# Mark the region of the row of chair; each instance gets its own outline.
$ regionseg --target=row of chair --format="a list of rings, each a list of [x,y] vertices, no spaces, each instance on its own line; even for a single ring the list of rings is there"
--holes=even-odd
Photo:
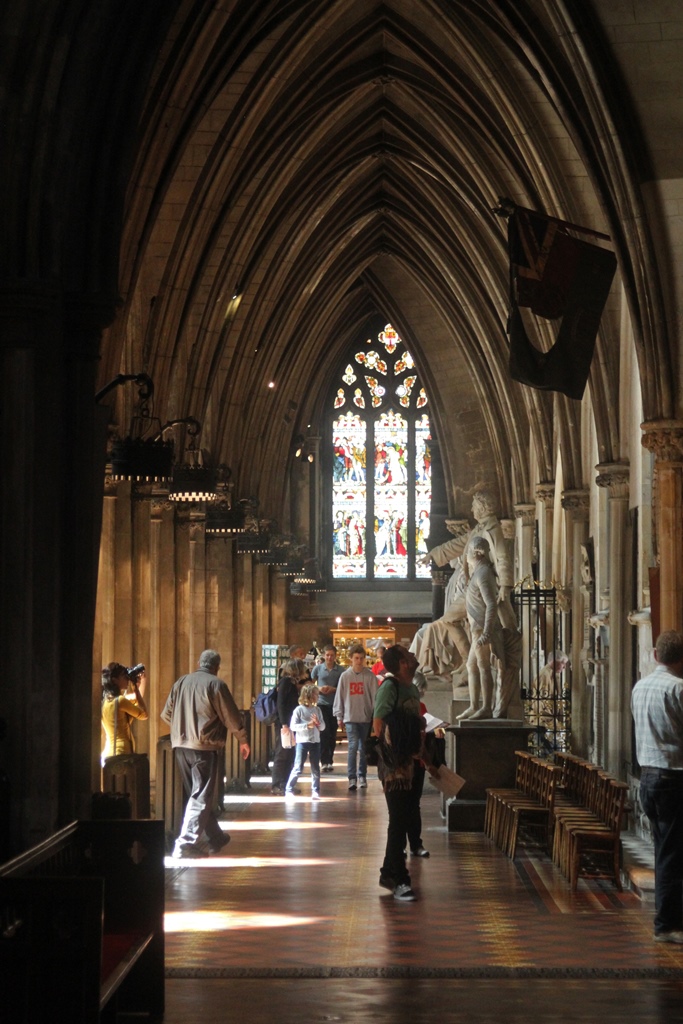
[[[553,860],[569,880],[572,891],[576,890],[579,877],[607,877],[613,880],[618,890],[622,889],[620,877],[620,838],[628,789],[627,783],[619,781],[596,765],[570,754],[557,752],[555,758],[562,771],[562,786],[555,805],[552,851]]]
[[[539,828],[546,848],[569,881],[573,892],[577,889],[578,877],[611,877],[620,891],[620,838],[627,786],[603,771],[600,767],[568,753],[556,752],[554,764],[531,755],[527,750],[515,751],[516,764],[515,785],[509,789],[487,789],[486,796],[485,832],[511,859],[515,858],[520,826]]]
[[[520,825],[539,828],[549,849],[556,788],[561,769],[540,758],[533,756],[526,750],[519,750],[515,752],[516,761],[515,786],[510,789],[487,789],[484,831],[511,859],[515,858]]]

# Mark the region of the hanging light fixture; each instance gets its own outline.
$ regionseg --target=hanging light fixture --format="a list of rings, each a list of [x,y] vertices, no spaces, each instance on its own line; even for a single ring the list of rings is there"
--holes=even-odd
[[[259,563],[274,566],[281,568],[286,566],[288,562],[288,555],[285,548],[276,544],[271,539],[271,546],[269,551],[259,555]]]
[[[206,512],[205,530],[208,535],[232,535],[243,534],[246,529],[246,520],[244,507],[239,503],[234,507],[230,507],[227,502],[210,505]]]
[[[304,562],[304,569],[294,576],[294,584],[302,584],[311,585],[316,582],[317,575],[315,569],[315,560],[309,559]]]
[[[269,552],[270,544],[270,536],[268,532],[259,531],[254,533],[245,533],[238,538],[237,545],[237,551],[241,554],[253,554],[264,555]]]
[[[201,425],[194,419],[188,428],[188,434],[191,439],[186,452],[187,461],[174,466],[169,495],[169,501],[194,503],[199,502],[212,502],[217,500],[218,471],[216,467],[206,462],[204,453],[196,444],[196,439],[201,429]]]
[[[152,416],[149,403],[154,393],[153,380],[145,373],[132,374],[119,374],[96,394],[94,402],[98,403],[113,389],[127,382],[135,382],[138,387],[138,396],[135,411],[131,421],[128,434],[124,437],[114,437],[109,452],[112,478],[117,481],[126,480],[143,483],[154,483],[163,482],[171,478],[174,452],[174,441],[164,441],[159,430],[154,437],[145,437],[159,421]]]
[[[269,520],[258,520],[258,499],[253,497],[248,499],[241,499],[245,512],[245,532],[238,537],[237,544],[237,553],[242,554],[254,554],[265,555],[270,551],[271,545],[270,529],[273,523]]]
[[[177,502],[212,502],[216,500],[217,472],[215,468],[200,464],[184,464],[174,466],[169,496],[169,500]]]
[[[327,590],[326,583],[321,574],[318,568],[318,564],[316,559],[307,559],[304,564],[304,570],[294,576],[293,582],[290,586],[290,591],[292,594],[301,592],[297,588],[303,588],[303,592],[310,593],[324,592]]]

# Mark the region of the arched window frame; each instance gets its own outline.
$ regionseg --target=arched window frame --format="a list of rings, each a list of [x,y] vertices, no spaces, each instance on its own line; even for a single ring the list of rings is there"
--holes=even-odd
[[[356,413],[366,422],[366,458],[370,459],[374,449],[375,425],[383,414],[392,411],[406,419],[408,435],[407,480],[416,480],[416,425],[425,413],[429,418],[430,435],[433,439],[434,424],[429,412],[429,403],[417,369],[409,363],[401,373],[381,379],[381,384],[388,384],[381,403],[373,408],[371,398],[374,389],[363,379],[368,376],[378,379],[379,375],[370,367],[366,368],[355,361],[356,354],[362,351],[380,351],[379,335],[393,330],[388,323],[381,331],[371,331],[347,350],[344,358],[340,363],[328,396],[323,449],[324,494],[323,509],[324,518],[323,551],[328,590],[428,590],[431,585],[429,570],[416,567],[416,486],[407,488],[408,523],[407,576],[375,576],[375,534],[374,530],[375,500],[374,464],[368,474],[366,466],[366,576],[333,577],[333,568],[333,425],[342,413]],[[396,389],[410,377],[415,377],[408,407],[402,405]],[[343,382],[346,400],[343,406],[334,409],[334,403],[349,365],[359,380]],[[408,347],[396,333],[397,349],[385,361],[393,366],[395,362]],[[358,408],[353,402],[353,394],[358,386],[366,400],[365,408]]]

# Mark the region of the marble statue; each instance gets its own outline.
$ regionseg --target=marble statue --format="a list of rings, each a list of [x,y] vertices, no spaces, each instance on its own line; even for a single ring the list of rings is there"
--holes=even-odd
[[[465,589],[467,584],[466,562],[468,545],[474,536],[482,537],[488,541],[493,565],[498,578],[498,616],[504,628],[517,632],[517,622],[510,598],[514,582],[513,567],[513,547],[496,515],[494,499],[488,491],[477,491],[473,497],[472,512],[477,524],[473,531],[466,520],[446,520],[447,529],[454,534],[453,539],[431,549],[421,560],[426,566],[432,560],[440,567],[450,562],[455,570],[446,590],[444,615],[439,619],[421,628],[413,641],[411,651],[416,654],[420,666],[428,672],[438,675],[446,675],[468,660],[470,646],[466,625]]]
[[[498,589],[495,572],[490,560],[490,546],[488,540],[481,536],[474,536],[469,539],[467,547],[468,582],[465,594],[466,609],[471,635],[471,644],[467,662],[468,684],[470,703],[467,709],[457,716],[459,720],[466,719],[479,720],[493,717],[495,683],[492,664],[492,654],[496,657],[500,666],[504,667],[504,646],[503,629],[498,612]]]

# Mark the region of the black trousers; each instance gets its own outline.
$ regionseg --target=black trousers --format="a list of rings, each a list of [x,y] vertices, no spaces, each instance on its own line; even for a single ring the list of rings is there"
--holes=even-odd
[[[271,778],[272,786],[284,790],[294,764],[296,751],[296,747],[288,748],[283,748],[280,739],[280,726],[276,724],[276,732],[272,774]]]
[[[655,911],[654,928],[655,934],[683,930],[683,772],[647,767],[643,767],[641,772],[640,791],[642,805],[652,825],[655,857]]]
[[[320,760],[322,765],[332,765],[336,746],[337,724],[337,720],[334,715],[332,705],[319,704],[318,706],[322,714],[325,725],[325,729],[321,732],[320,741],[321,745]]]
[[[422,845],[421,832],[420,800],[425,771],[421,766],[416,766],[411,789],[384,790],[389,816],[385,857],[380,873],[392,879],[395,885],[411,883],[404,853],[407,841],[413,851]]]

